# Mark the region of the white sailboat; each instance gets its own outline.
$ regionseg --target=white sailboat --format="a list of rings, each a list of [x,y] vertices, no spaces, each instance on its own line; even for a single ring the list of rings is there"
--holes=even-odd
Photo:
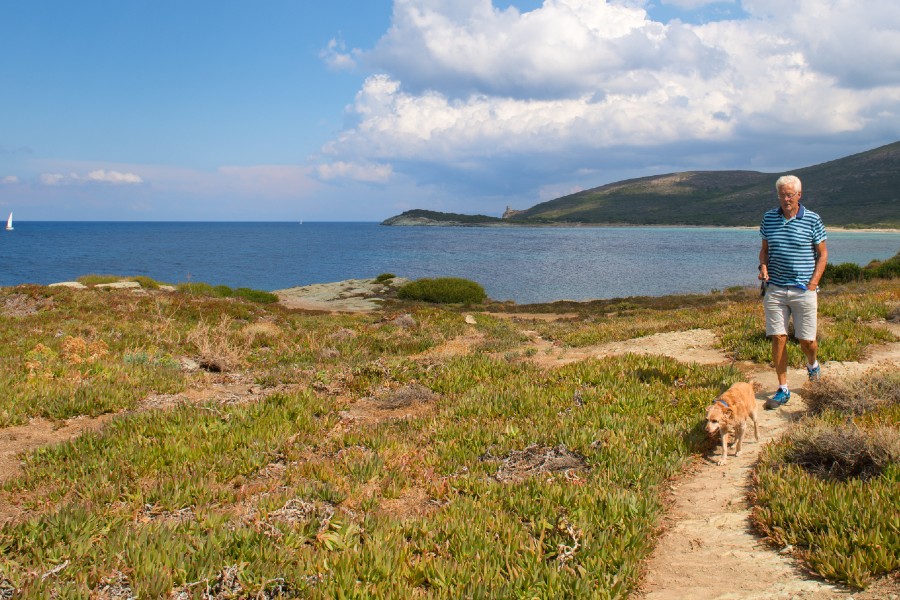
[[[6,230],[10,231],[13,230],[13,214],[11,211],[9,215],[7,221]]]

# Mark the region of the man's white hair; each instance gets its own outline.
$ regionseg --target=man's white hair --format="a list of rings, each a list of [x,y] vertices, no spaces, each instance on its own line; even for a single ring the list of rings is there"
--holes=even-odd
[[[800,192],[802,190],[802,186],[801,182],[799,178],[793,175],[785,175],[778,178],[775,184],[776,190],[777,191],[784,187],[790,186],[794,188],[796,192]]]

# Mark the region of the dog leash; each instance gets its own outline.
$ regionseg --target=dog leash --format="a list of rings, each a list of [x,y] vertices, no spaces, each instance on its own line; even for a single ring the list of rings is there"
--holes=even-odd
[[[727,408],[731,408],[730,407],[727,402],[719,398],[718,398],[714,401],[720,403]]]

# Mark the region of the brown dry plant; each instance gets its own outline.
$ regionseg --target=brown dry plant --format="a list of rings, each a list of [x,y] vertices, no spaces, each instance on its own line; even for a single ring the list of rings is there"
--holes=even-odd
[[[786,460],[802,467],[809,472],[825,479],[842,481],[855,478],[866,479],[879,476],[888,465],[900,462],[900,433],[896,428],[883,426],[870,429],[862,429],[853,424],[835,426],[816,422],[812,422],[795,430],[790,436],[791,446],[786,455]]]
[[[826,378],[810,384],[804,397],[811,412],[818,414],[830,410],[856,415],[860,415],[885,406],[900,404],[900,372],[886,370],[879,372],[872,372],[862,378],[846,381],[842,381]]]

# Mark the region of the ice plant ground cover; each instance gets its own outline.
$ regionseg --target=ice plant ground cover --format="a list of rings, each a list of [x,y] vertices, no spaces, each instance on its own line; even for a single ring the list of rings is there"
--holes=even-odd
[[[583,303],[571,317],[551,321],[501,318],[495,313],[562,309],[485,304],[483,310],[396,301],[371,314],[333,315],[288,311],[277,305],[175,291],[79,290],[20,285],[0,292],[0,433],[39,418],[53,421],[110,414],[101,429],[25,454],[21,467],[1,484],[0,506],[9,517],[0,529],[0,589],[29,598],[124,594],[146,597],[624,597],[634,590],[660,529],[666,487],[709,446],[702,432],[703,408],[743,373],[733,365],[705,366],[659,356],[629,355],[579,360],[558,368],[540,367],[531,340],[535,332],[558,350],[699,327],[714,331],[723,350],[738,361],[765,363],[769,356],[757,297],[740,289],[700,296]],[[797,445],[816,436],[799,434],[773,445],[757,469],[755,520],[774,541],[805,547],[808,566],[830,579],[860,586],[898,567],[896,458],[863,478],[826,479],[792,460]],[[898,341],[875,321],[898,319],[898,280],[848,284],[821,295],[822,355],[831,360],[856,360],[872,345]],[[827,408],[810,418],[833,427],[851,420],[859,431],[897,431],[897,404],[885,400],[863,414],[839,415]],[[832,500],[820,503],[783,491],[795,485]],[[803,360],[792,343],[792,363]]]

